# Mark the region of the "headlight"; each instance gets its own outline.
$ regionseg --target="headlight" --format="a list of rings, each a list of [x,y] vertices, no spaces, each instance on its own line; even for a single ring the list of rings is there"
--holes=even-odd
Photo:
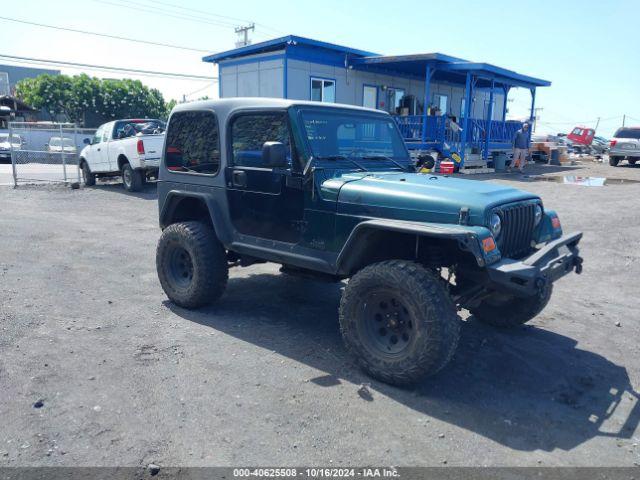
[[[543,212],[542,207],[538,204],[536,204],[534,212],[534,225],[537,226],[540,222],[542,218]]]
[[[501,220],[500,216],[496,213],[493,213],[490,219],[490,222],[489,227],[493,235],[496,240],[498,238],[501,232]]]

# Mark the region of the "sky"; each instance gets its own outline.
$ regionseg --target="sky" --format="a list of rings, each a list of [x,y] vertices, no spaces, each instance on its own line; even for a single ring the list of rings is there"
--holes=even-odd
[[[21,20],[200,49],[212,53],[232,49],[236,40],[233,27],[255,21],[257,29],[249,35],[254,43],[287,34],[294,34],[383,54],[403,54],[439,52],[473,61],[488,63],[553,82],[551,87],[538,89],[536,107],[542,107],[537,128],[540,133],[568,132],[575,125],[595,127],[599,116],[598,134],[609,137],[622,123],[622,115],[627,114],[626,125],[640,125],[640,51],[637,38],[640,4],[639,0],[547,0],[531,1],[482,0],[432,1],[406,0],[400,3],[377,0],[324,0],[318,1],[242,0],[221,2],[201,0],[22,0],[1,11],[0,16]],[[217,97],[216,67],[200,60],[206,53],[104,38],[22,24],[0,19],[0,54],[207,76],[211,80],[184,80],[119,74],[82,69],[61,68],[63,73],[76,74],[82,71],[95,76],[138,78],[148,85],[161,90],[166,99],[195,99],[202,96]],[[528,90],[518,89],[510,93],[509,115],[514,118],[527,116],[531,100]],[[19,64],[0,57],[0,63]]]

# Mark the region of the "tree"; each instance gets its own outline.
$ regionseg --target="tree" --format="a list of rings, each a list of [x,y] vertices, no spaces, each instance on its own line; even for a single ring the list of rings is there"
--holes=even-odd
[[[64,114],[73,122],[83,124],[86,113],[95,113],[106,119],[143,117],[166,118],[170,104],[166,104],[160,90],[151,89],[138,80],[126,79],[100,79],[83,74],[71,77],[66,75],[52,75],[44,74],[35,78],[25,79],[19,82],[16,87],[16,96],[35,108],[46,110],[54,121],[57,114]]]

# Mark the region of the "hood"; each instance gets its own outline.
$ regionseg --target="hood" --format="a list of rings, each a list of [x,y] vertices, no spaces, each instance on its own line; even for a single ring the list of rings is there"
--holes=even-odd
[[[333,194],[338,201],[338,213],[371,217],[444,223],[458,223],[460,208],[468,207],[470,215],[469,223],[473,225],[484,225],[487,210],[502,204],[537,198],[534,194],[513,188],[484,181],[470,180],[430,174],[404,173],[375,173],[359,172],[342,175],[324,182],[322,186],[323,192],[330,193],[333,189]]]

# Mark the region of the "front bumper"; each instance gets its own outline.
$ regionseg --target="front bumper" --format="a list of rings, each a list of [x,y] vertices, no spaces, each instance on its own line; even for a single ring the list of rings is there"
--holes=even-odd
[[[535,295],[548,284],[554,282],[565,275],[575,270],[579,274],[582,270],[582,259],[579,255],[578,243],[582,237],[582,233],[578,232],[562,236],[556,240],[550,242],[527,258],[522,260],[504,259],[487,267],[488,274],[493,287],[499,290],[504,290],[520,296],[528,296]]]

